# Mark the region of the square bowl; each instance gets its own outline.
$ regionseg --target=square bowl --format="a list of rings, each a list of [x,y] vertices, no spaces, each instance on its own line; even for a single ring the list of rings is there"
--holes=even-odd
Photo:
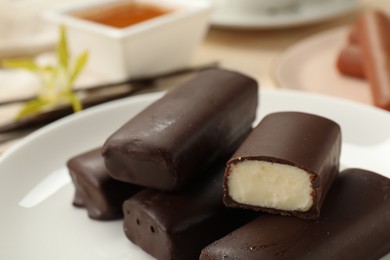
[[[100,0],[91,2],[72,3],[44,12],[44,19],[59,25],[67,26],[68,42],[71,53],[78,54],[85,50],[89,52],[88,70],[98,73],[108,79],[117,80],[145,76],[162,73],[180,68],[189,64],[196,49],[208,29],[208,21],[213,6],[204,1],[151,0],[125,1]],[[171,10],[165,14],[122,28],[118,28],[80,18],[74,14],[97,9],[130,2],[145,4]]]

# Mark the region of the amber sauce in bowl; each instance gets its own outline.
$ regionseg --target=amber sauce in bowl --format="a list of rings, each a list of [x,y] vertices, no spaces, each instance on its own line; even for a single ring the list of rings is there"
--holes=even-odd
[[[154,5],[152,4],[136,2],[131,2],[118,3],[114,4],[96,7],[86,10],[75,12],[72,15],[79,18],[98,23],[118,28],[124,28],[156,17],[172,12],[173,10]]]

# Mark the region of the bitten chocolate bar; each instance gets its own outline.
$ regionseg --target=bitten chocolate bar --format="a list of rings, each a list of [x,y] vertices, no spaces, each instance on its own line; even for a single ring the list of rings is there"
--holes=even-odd
[[[207,172],[206,179],[202,178],[184,190],[177,193],[166,193],[150,189],[146,189],[138,193],[124,203],[123,207],[124,213],[124,230],[127,237],[134,243],[138,245],[145,251],[158,259],[198,259],[202,248],[212,242],[251,220],[256,216],[255,212],[236,209],[229,209],[223,206],[223,175],[226,161],[222,161],[217,167]]]
[[[87,209],[88,215],[91,219],[106,220],[117,219],[123,217],[122,206],[123,201],[142,189],[138,186],[121,182],[113,179],[108,175],[101,152],[101,148],[98,148],[79,155],[72,158],[67,162],[68,169],[75,187],[75,194],[73,202],[73,205],[79,207],[84,207]]]
[[[225,190],[224,200],[226,205],[230,207],[238,207],[296,216],[309,219],[315,219],[319,217],[321,207],[327,192],[339,170],[339,162],[341,146],[341,131],[338,124],[326,118],[310,114],[298,112],[279,112],[267,115],[251,133],[227,163],[224,186]]]
[[[216,241],[202,250],[200,260],[215,259],[243,259],[247,260],[256,259],[332,259],[336,260],[351,259],[357,260],[378,259],[390,252],[390,179],[369,171],[358,169],[349,169],[340,173],[333,184],[325,201],[320,218],[316,221],[304,220],[299,218],[264,214],[221,239]]]
[[[255,118],[258,99],[258,87],[256,81],[239,73],[218,69],[212,69],[201,72],[195,77],[167,93],[164,97],[152,104],[128,122],[107,139],[103,149],[103,154],[106,165],[112,177],[119,180],[165,191],[178,190],[202,172],[215,160],[230,155],[243,137],[247,135]]]

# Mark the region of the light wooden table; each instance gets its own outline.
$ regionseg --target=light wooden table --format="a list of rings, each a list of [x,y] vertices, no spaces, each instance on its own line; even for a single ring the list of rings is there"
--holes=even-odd
[[[338,19],[317,24],[290,29],[274,30],[234,30],[214,28],[210,28],[204,40],[199,47],[194,59],[194,64],[201,64],[214,61],[219,61],[223,67],[235,70],[240,71],[253,77],[259,81],[262,87],[274,88],[278,87],[274,79],[273,73],[275,64],[282,53],[290,46],[310,36],[323,31],[352,23],[358,13],[371,8],[376,8],[390,12],[390,0],[361,0],[358,9]],[[0,154],[10,147],[14,142],[0,143]],[[164,89],[164,87],[156,89],[159,90]]]

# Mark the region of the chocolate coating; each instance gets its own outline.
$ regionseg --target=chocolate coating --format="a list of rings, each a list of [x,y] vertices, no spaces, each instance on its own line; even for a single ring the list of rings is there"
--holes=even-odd
[[[108,139],[103,148],[103,155],[111,176],[115,179],[165,191],[179,190],[201,173],[215,160],[231,153],[241,139],[248,133],[255,118],[258,99],[258,87],[256,81],[239,73],[218,69],[211,69],[199,73],[197,76],[172,90],[159,100],[155,102],[129,121],[112,135]]]
[[[134,243],[138,245],[145,251],[158,259],[198,259],[202,248],[213,241],[225,235],[236,228],[253,219],[257,215],[253,212],[236,209],[229,209],[224,207],[222,199],[223,195],[223,190],[222,186],[224,169],[225,165],[223,160],[217,167],[210,170],[207,174],[207,179],[203,178],[192,184],[185,190],[174,193],[166,193],[150,189],[145,189],[124,202],[123,208],[125,216],[124,221],[124,230],[127,237]]]
[[[123,217],[122,206],[123,201],[133,195],[141,189],[141,187],[131,184],[125,183],[112,179],[109,175],[104,163],[103,157],[101,155],[101,148],[95,149],[71,158],[67,163],[68,169],[75,187],[75,194],[73,202],[73,205],[77,207],[84,207],[87,209],[88,215],[91,219],[106,220],[117,219]]]
[[[271,213],[280,213],[286,215],[292,215],[309,219],[314,219],[319,217],[321,207],[328,191],[339,170],[339,163],[341,148],[341,130],[339,125],[333,121],[326,118],[311,114],[299,112],[278,112],[267,115],[250,134],[233,155],[228,162],[225,174],[224,189],[224,202],[229,207],[238,207],[264,211]],[[258,160],[289,165],[302,169],[310,174],[311,183],[313,190],[313,204],[309,210],[304,212],[296,211],[284,211],[276,209],[238,203],[232,199],[229,193],[228,179],[231,172],[235,165],[243,160]]]
[[[340,173],[332,186],[324,204],[320,218],[316,221],[312,221],[291,217],[264,214],[249,223],[203,249],[200,259],[243,259],[247,260],[254,259],[330,259],[339,260],[346,259],[363,260],[378,259],[390,251],[390,179],[374,173],[359,169],[349,169]]]

